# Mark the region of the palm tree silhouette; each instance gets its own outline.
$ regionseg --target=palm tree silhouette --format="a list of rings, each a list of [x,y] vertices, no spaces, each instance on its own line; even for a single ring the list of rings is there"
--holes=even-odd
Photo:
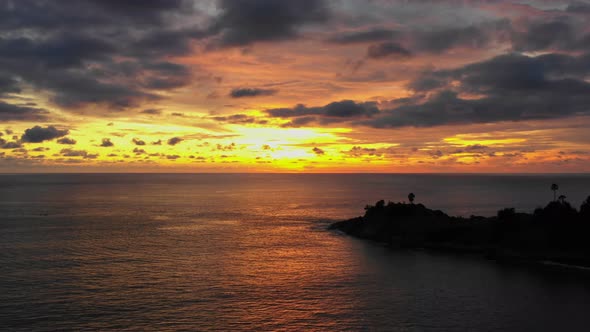
[[[559,187],[558,185],[554,183],[554,184],[551,185],[551,189],[554,193],[554,201],[558,200],[556,198],[557,189],[558,191]]]
[[[408,198],[411,204],[413,204],[415,197],[414,193],[409,193],[408,196]]]
[[[564,203],[566,198],[568,198],[564,195],[560,195],[558,198],[558,199],[562,204]]]

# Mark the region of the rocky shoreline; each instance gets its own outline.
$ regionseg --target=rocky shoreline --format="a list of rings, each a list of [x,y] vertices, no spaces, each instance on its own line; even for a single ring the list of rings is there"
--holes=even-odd
[[[433,251],[476,255],[501,262],[532,264],[585,271],[590,272],[590,196],[578,211],[564,200],[551,202],[544,208],[538,208],[532,214],[515,212],[513,208],[500,210],[496,216],[490,217],[472,216],[468,218],[450,216],[439,210],[432,210],[421,204],[398,203],[379,201],[373,206],[365,206],[365,215],[331,224],[329,228],[359,238],[384,243],[393,248],[400,249],[424,249]]]

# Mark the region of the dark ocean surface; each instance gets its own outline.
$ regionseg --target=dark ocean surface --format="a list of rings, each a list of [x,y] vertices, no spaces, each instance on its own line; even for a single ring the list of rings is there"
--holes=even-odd
[[[359,174],[341,175],[279,174],[74,174],[66,175],[0,175],[0,330],[12,331],[99,330],[172,330],[400,331],[590,331],[590,273],[505,265],[475,257],[418,251],[397,251],[325,230],[330,222],[362,215],[364,206],[381,199],[403,202],[410,191],[416,193],[416,201],[454,215],[494,215],[499,208],[511,207],[528,212],[554,198],[549,186],[555,182],[576,208],[590,193],[590,175],[413,175]]]

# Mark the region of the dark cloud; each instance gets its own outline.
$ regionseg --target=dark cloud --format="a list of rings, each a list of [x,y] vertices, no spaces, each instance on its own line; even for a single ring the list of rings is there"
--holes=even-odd
[[[220,46],[242,46],[257,42],[287,40],[297,38],[299,34],[299,28],[306,24],[325,22],[329,16],[327,5],[321,0],[278,1],[274,0],[222,0],[218,3],[222,11],[209,28],[209,33],[216,36],[216,44]]]
[[[137,138],[133,138],[132,141],[135,145],[142,146],[146,145],[146,142],[142,140]]]
[[[76,0],[55,2],[49,1],[10,1],[10,5],[2,6],[0,10],[0,27],[7,29],[19,28],[24,25],[38,29],[65,29],[74,27],[79,30],[92,28],[98,25],[117,24],[138,24],[144,27],[163,23],[165,15],[172,12],[190,11],[190,2],[181,0],[150,0],[138,2],[132,1],[104,0]]]
[[[91,154],[84,150],[64,149],[63,148],[60,152],[61,155],[67,157],[82,157],[85,159],[95,159],[100,155],[96,154]]]
[[[189,67],[167,61],[170,55],[187,55],[190,51],[190,41],[198,37],[193,26],[177,30],[168,30],[175,20],[193,13],[191,2],[178,0],[164,1],[151,0],[146,2],[81,0],[63,2],[41,1],[13,1],[0,8],[0,27],[3,32],[0,42],[0,66],[3,74],[0,79],[0,93],[18,93],[23,86],[31,86],[46,93],[54,104],[76,111],[90,104],[100,104],[110,109],[119,110],[136,106],[145,101],[161,99],[159,92],[187,85],[192,80]]]
[[[486,45],[489,42],[490,38],[487,31],[482,27],[472,26],[467,27],[444,29],[439,29],[428,31],[417,32],[414,37],[417,50],[433,53],[440,53],[456,46],[468,46],[474,48],[479,48]]]
[[[506,54],[480,62],[472,63],[456,69],[425,72],[407,86],[416,92],[411,96],[377,104],[372,102],[358,103],[351,101],[335,102],[322,107],[309,107],[300,104],[292,108],[269,109],[265,111],[270,117],[290,119],[282,127],[294,127],[314,125],[328,125],[332,123],[343,122],[380,128],[407,127],[433,127],[433,126],[560,118],[578,115],[590,115],[590,83],[585,80],[590,74],[590,55],[573,56],[562,54],[548,54],[532,57],[516,54]],[[476,145],[470,149],[482,148]]]
[[[168,62],[160,62],[146,65],[145,68],[151,71],[153,75],[147,78],[143,84],[144,87],[155,90],[166,90],[181,87],[187,85],[191,82],[192,76],[190,70],[185,66]]]
[[[464,148],[464,150],[469,152],[485,150],[489,148],[490,147],[483,145],[479,144],[475,144],[473,145],[469,145]]]
[[[383,42],[378,44],[370,45],[367,50],[367,57],[372,59],[393,58],[406,58],[412,56],[411,52],[406,49],[399,44],[395,42]]]
[[[437,77],[437,74],[425,74],[416,79],[412,81],[408,84],[408,88],[416,92],[428,91],[443,87],[446,85],[446,78]]]
[[[267,96],[275,94],[278,90],[271,89],[249,88],[235,88],[237,89],[233,89],[230,93],[231,98],[253,97],[260,96]]]
[[[22,106],[16,105],[11,104],[0,101],[0,121],[46,121],[49,112],[43,109],[26,106]]]
[[[3,149],[17,149],[22,147],[22,145],[20,142],[16,141],[12,142],[8,141],[8,142],[5,140],[0,138],[0,148]]]
[[[530,25],[526,31],[522,32],[515,32],[512,41],[514,49],[520,51],[533,51],[549,49],[568,49],[574,40],[574,29],[568,22],[558,21],[544,22],[536,22]]]
[[[71,73],[53,74],[49,73],[46,81],[36,82],[40,83],[40,87],[53,90],[53,94],[52,101],[58,105],[69,109],[85,107],[88,104],[103,104],[113,110],[119,110],[131,107],[135,107],[144,101],[154,101],[162,98],[153,92],[143,91],[134,83],[125,84],[127,83],[113,81],[107,82],[100,80],[95,77],[76,73]]]
[[[73,145],[77,143],[77,141],[71,138],[67,137],[64,137],[59,139],[58,138],[57,143],[61,144],[72,145]]]
[[[572,13],[575,14],[590,14],[590,4],[581,2],[577,2],[575,3],[569,4],[566,8],[566,12]]]
[[[232,114],[234,115],[212,117],[213,120],[217,121],[230,123],[235,124],[247,124],[256,123],[257,121],[255,117],[250,116],[246,114]]]
[[[287,128],[292,127],[300,127],[309,125],[318,122],[318,117],[312,116],[302,116],[304,117],[299,117],[295,118],[288,122],[281,126]]]
[[[183,139],[179,137],[173,137],[169,139],[168,138],[167,144],[172,146],[176,145],[181,142],[183,141]]]
[[[379,113],[376,102],[368,102],[358,103],[351,100],[341,100],[343,101],[333,102],[321,107],[310,107],[300,104],[292,108],[288,108],[270,109],[265,111],[270,117],[287,118],[295,118],[282,126],[286,127],[295,127],[307,125],[316,122],[324,124],[346,121],[353,119],[369,118]]]
[[[62,137],[68,134],[70,130],[64,129],[66,130],[59,130],[53,126],[49,126],[45,128],[38,126],[34,126],[33,128],[27,129],[25,131],[21,138],[23,142],[35,143],[39,143],[48,140],[52,140],[56,138]]]
[[[162,140],[157,140],[159,141],[155,141],[150,144],[154,145],[162,145]]]
[[[232,142],[232,143],[227,145],[217,144],[215,149],[218,151],[232,151],[236,149],[236,144]]]
[[[383,41],[390,40],[395,37],[399,35],[399,32],[395,30],[385,29],[373,29],[361,31],[338,33],[326,40],[331,43],[342,44],[351,44]]]
[[[324,155],[325,153],[325,151],[320,148],[316,147],[315,146],[312,150],[312,152],[313,152],[317,155]]]
[[[159,109],[145,109],[140,112],[144,114],[155,115],[159,115],[163,112]]]
[[[353,157],[374,156],[381,156],[383,152],[378,152],[378,150],[374,148],[364,148],[360,146],[354,146],[348,151],[342,151],[349,155]]]
[[[100,146],[101,147],[110,147],[114,146],[114,144],[111,140],[110,138],[103,138],[101,143]]]
[[[533,21],[526,25],[524,29],[512,31],[511,41],[513,49],[520,52],[545,51],[581,51],[586,52],[590,51],[590,34],[585,26],[574,20],[569,17],[558,17],[557,19],[548,21],[544,20]]]
[[[367,49],[367,57],[374,59],[393,57],[403,58],[422,53],[431,53],[438,54],[453,48],[462,47],[477,49],[487,46],[493,41],[501,40],[512,31],[511,23],[507,18],[493,21],[487,21],[477,24],[457,27],[435,26],[436,27],[426,25],[418,29],[414,28],[395,30],[380,28],[358,31],[337,33],[327,39],[327,42],[338,44],[350,44],[376,42]]]
[[[431,97],[411,100],[395,108],[381,112],[380,116],[360,123],[376,127],[401,127],[405,126],[426,127],[450,124],[486,123],[502,121],[517,121],[535,119],[548,119],[590,114],[590,84],[583,79],[590,71],[590,57],[586,56],[577,57],[553,54],[531,57],[515,54],[508,54],[453,70],[431,72],[427,75],[437,80],[438,84],[432,84]],[[462,98],[461,93],[482,96],[477,98]],[[421,85],[414,82],[410,86]]]
[[[147,152],[143,149],[138,148],[134,148],[133,151],[136,155],[147,154]]]
[[[1,76],[0,77],[0,97],[1,97],[8,94],[15,93],[20,93],[21,91],[20,87],[19,86],[18,81],[11,77]]]

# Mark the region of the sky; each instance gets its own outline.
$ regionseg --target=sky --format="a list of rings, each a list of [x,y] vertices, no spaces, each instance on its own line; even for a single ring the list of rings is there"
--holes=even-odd
[[[251,0],[128,0],[0,0],[0,172],[459,172],[532,172],[590,172],[590,1],[463,1]]]

